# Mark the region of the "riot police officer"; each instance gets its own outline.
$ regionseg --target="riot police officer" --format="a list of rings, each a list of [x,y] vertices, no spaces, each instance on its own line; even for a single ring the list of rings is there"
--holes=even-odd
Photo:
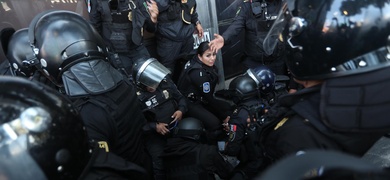
[[[147,133],[147,138],[146,143],[149,153],[152,157],[153,162],[154,174],[155,179],[166,179],[162,159],[159,157],[163,154],[163,149],[166,143],[166,139],[171,136],[171,132],[187,111],[187,104],[184,96],[179,91],[169,76],[170,71],[155,59],[153,57],[148,59],[139,59],[134,64],[133,74],[134,82],[137,86],[137,95],[142,110],[148,122],[149,133]]]
[[[32,66],[25,65],[22,63],[26,63],[28,59],[26,58],[32,58],[33,52],[30,46],[30,43],[28,37],[28,28],[23,28],[14,32],[9,38],[10,38],[8,43],[6,47],[7,51],[6,55],[7,59],[9,62],[12,74],[12,75],[16,76],[29,77],[33,75],[36,69],[36,68]],[[30,55],[30,57],[27,56]]]
[[[357,156],[362,156],[378,139],[389,131],[390,127],[388,121],[390,100],[387,89],[381,88],[390,86],[389,64],[389,45],[390,29],[388,16],[390,12],[390,4],[387,0],[378,4],[373,2],[359,3],[361,2],[337,0],[333,1],[323,0],[319,1],[301,0],[286,1],[286,9],[282,10],[274,25],[274,33],[282,35],[282,38],[275,37],[269,37],[267,41],[278,41],[282,39],[286,42],[287,65],[292,74],[305,88],[295,93],[281,97],[276,105],[268,112],[266,118],[270,121],[264,126],[261,137],[266,159],[272,162],[301,150],[320,149],[340,151]],[[375,18],[375,23],[370,20]],[[275,42],[266,42],[270,44]]]
[[[158,17],[158,27],[156,33],[157,53],[159,61],[171,71],[173,76],[176,77],[175,68],[177,61],[180,57],[189,55],[189,54],[193,55],[193,49],[194,41],[193,34],[196,33],[200,39],[203,37],[203,29],[198,17],[196,0],[156,0],[160,13]]]
[[[132,66],[134,61],[140,58],[146,58],[150,57],[150,54],[143,43],[143,36],[144,28],[148,31],[153,33],[156,29],[157,18],[159,11],[156,2],[153,0],[148,1],[142,0],[90,0],[91,9],[89,13],[90,22],[104,39],[107,46],[120,57],[113,55],[114,59],[113,62],[117,68],[125,68],[128,75],[131,75]]]
[[[96,142],[108,152],[112,153],[126,160],[150,170],[151,166],[151,161],[145,150],[142,127],[147,123],[138,105],[134,87],[119,71],[112,67],[107,58],[107,53],[104,42],[93,27],[81,16],[73,12],[62,10],[44,12],[35,17],[31,23],[29,29],[29,37],[31,42],[37,59],[32,61],[36,68],[55,84],[59,90],[70,98],[78,109],[85,125],[90,139]]]
[[[77,111],[70,101],[55,90],[40,83],[34,82],[21,77],[3,76],[0,80],[0,124],[0,177],[7,179],[97,179],[104,178],[127,179],[135,177],[147,177],[146,171],[138,165],[126,161],[122,158],[106,151],[93,142],[88,142],[87,134],[83,123]]]
[[[265,44],[264,41],[268,34],[273,35],[271,28],[277,16],[279,11],[282,7],[282,0],[243,0],[238,8],[233,22],[222,35],[215,34],[215,39],[210,42],[211,50],[217,51],[226,44],[231,43],[231,41],[234,37],[238,36],[243,29],[245,30],[244,52],[244,56],[242,59],[242,63],[248,68],[255,68],[262,65],[266,65],[277,75],[284,75],[287,73],[284,61],[284,52],[283,43],[277,42],[274,44]],[[271,46],[273,50],[269,50]]]
[[[258,137],[261,129],[261,117],[265,112],[269,105],[267,99],[262,96],[274,90],[275,80],[275,74],[270,69],[265,66],[260,66],[260,67],[248,69],[246,73],[238,76],[229,83],[229,90],[231,94],[230,97],[236,105],[236,108],[231,116],[228,124],[229,128],[229,137],[222,153],[238,160],[239,164],[236,168],[236,172],[242,176],[250,178],[257,174],[257,170],[261,164],[262,155]]]
[[[16,31],[12,28],[7,28],[2,30],[1,38],[2,42],[3,50],[4,48],[7,60],[3,62],[1,66],[6,69],[2,69],[2,74],[5,75],[17,76],[27,78],[34,81],[37,81],[54,88],[54,85],[38,71],[36,71],[34,64],[29,64],[35,57],[31,48],[29,39],[28,34],[28,28],[23,28]]]
[[[171,180],[192,179],[196,180],[211,179],[215,179],[215,173],[222,179],[227,179],[230,175],[234,167],[227,161],[223,157],[218,151],[218,149],[215,145],[201,144],[199,140],[204,130],[203,126],[200,120],[190,117],[188,117],[181,120],[173,132],[173,137],[169,139],[164,150],[163,158],[167,173],[167,178]]]
[[[188,109],[187,115],[190,117],[195,117],[200,120],[201,120],[204,125],[206,130],[211,131],[219,131],[222,127],[222,122],[227,122],[232,111],[232,106],[228,102],[214,98],[215,88],[219,81],[218,78],[218,68],[214,65],[216,58],[215,52],[211,51],[208,45],[208,42],[202,42],[197,50],[197,54],[194,58],[187,62],[182,72],[177,85],[182,94],[188,99]],[[213,136],[209,137],[213,139]]]

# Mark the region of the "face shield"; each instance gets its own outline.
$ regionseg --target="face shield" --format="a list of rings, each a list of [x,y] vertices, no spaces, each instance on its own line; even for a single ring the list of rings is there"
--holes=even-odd
[[[150,58],[145,61],[141,62],[141,63],[136,65],[136,69],[135,70],[136,76],[134,77],[137,83],[139,83],[151,88],[155,89],[159,86],[160,82],[171,72],[169,70],[155,59],[154,58]]]
[[[356,1],[348,0],[337,0],[332,1],[322,0],[315,1],[305,0],[287,0],[263,42],[264,51],[268,54],[272,54],[280,40],[285,45],[286,61],[287,67],[295,78],[301,80],[317,80],[338,77],[366,72],[389,66],[390,65],[389,46],[389,34],[390,30],[389,21],[390,3],[384,3],[379,5],[372,1],[363,4]]]
[[[286,0],[288,1],[283,1],[282,7],[278,14],[278,15],[269,31],[268,32],[263,42],[263,44],[264,52],[268,55],[272,55],[274,51],[277,46],[278,42],[284,42],[284,38],[282,34],[285,30],[287,26],[287,25],[291,25],[288,27],[289,35],[290,36],[291,35],[298,34],[306,25],[306,23],[302,20],[298,18],[293,17],[291,11],[290,13],[290,9],[294,9],[294,1],[292,0]],[[291,45],[290,41],[288,41],[292,38],[288,36],[287,42]]]
[[[29,179],[47,179],[41,168],[29,153],[29,144],[34,142],[36,137],[32,136],[31,133],[41,133],[47,129],[52,119],[49,113],[45,110],[39,107],[34,107],[24,108],[12,103],[3,102],[0,106],[1,113],[0,118],[1,125],[0,126],[0,179],[22,179],[20,180]],[[9,121],[11,117],[13,120]]]

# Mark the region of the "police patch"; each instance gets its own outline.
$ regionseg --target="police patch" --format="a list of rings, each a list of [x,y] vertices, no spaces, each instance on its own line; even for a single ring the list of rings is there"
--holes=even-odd
[[[204,84],[203,82],[203,92],[205,93],[209,93],[210,91],[210,83],[209,82],[205,82]]]
[[[147,106],[151,106],[152,102],[150,101],[146,101],[145,104]]]
[[[110,152],[109,151],[108,143],[104,141],[100,141],[98,142],[99,148],[104,149],[105,149],[106,152]]]
[[[163,94],[166,100],[167,99],[169,98],[169,92],[167,90],[163,90]]]
[[[234,141],[236,134],[236,132],[232,131],[230,131],[229,134],[229,141],[232,142]]]

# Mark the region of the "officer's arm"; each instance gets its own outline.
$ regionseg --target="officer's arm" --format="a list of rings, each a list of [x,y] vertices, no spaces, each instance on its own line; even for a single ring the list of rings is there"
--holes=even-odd
[[[167,79],[168,82],[170,86],[171,92],[178,106],[178,110],[179,110],[184,114],[188,111],[186,99],[181,93],[178,89],[176,85],[171,79]]]
[[[224,43],[225,45],[229,43],[230,43],[231,39],[232,39],[238,36],[242,30],[243,28],[244,30],[246,23],[246,19],[247,21],[248,17],[247,15],[249,10],[250,10],[248,6],[249,2],[242,2],[240,6],[237,8],[236,15],[232,23],[222,35],[222,36],[224,39]]]
[[[113,125],[108,122],[111,122],[107,119],[111,119],[110,115],[106,113],[107,112],[103,109],[99,107],[92,104],[86,104],[81,108],[80,113],[82,119],[85,125],[90,140],[93,140],[99,143],[100,142],[106,142],[109,150],[110,133],[111,135],[113,131]]]
[[[141,9],[143,16],[147,16],[145,18],[144,27],[146,30],[147,31],[151,33],[155,33],[157,29],[157,22],[153,22],[151,18],[153,18],[150,16],[152,16],[151,12],[149,12],[148,6],[142,5],[143,7]],[[157,11],[159,11],[157,7],[154,9]]]
[[[245,137],[245,133],[247,126],[247,118],[249,114],[246,110],[240,110],[237,115],[238,116],[232,116],[229,122],[230,127],[229,138],[227,144],[225,148],[224,154],[231,156],[238,156],[240,152]]]
[[[198,14],[196,10],[197,6],[195,3],[194,10],[194,11],[191,15],[191,23],[195,25],[197,25],[198,20],[199,22],[198,15]]]
[[[102,19],[100,11],[98,9],[98,4],[97,0],[91,0],[90,3],[91,9],[89,13],[89,19],[90,23],[99,33],[100,35],[102,32]]]

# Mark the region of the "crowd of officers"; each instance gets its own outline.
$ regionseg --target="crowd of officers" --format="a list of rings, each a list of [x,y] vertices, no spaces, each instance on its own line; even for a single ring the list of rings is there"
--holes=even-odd
[[[203,36],[203,29],[195,9],[200,6],[195,0],[90,0],[89,21],[74,12],[60,10],[43,12],[35,17],[28,28],[16,30],[4,29],[1,34],[10,34],[9,38],[1,38],[8,61],[2,64],[5,76],[0,78],[0,83],[15,88],[0,92],[0,111],[14,112],[0,116],[0,130],[11,127],[16,133],[18,143],[5,143],[0,137],[0,152],[11,154],[8,150],[17,147],[25,151],[25,155],[33,168],[28,175],[53,179],[216,179],[252,179],[260,175],[267,167],[283,157],[302,151],[313,149],[335,150],[361,156],[380,138],[390,130],[384,120],[388,111],[382,105],[389,104],[390,100],[374,98],[356,103],[352,100],[339,100],[342,95],[339,91],[343,87],[342,92],[355,92],[362,87],[368,89],[365,93],[351,93],[358,98],[380,90],[352,80],[366,75],[350,67],[330,69],[349,60],[328,60],[329,55],[317,58],[322,65],[313,64],[312,53],[321,51],[308,51],[297,48],[315,48],[299,40],[291,42],[300,32],[304,37],[318,35],[310,32],[303,21],[331,5],[344,5],[338,1],[328,1],[289,3],[279,0],[242,0],[232,24],[222,35],[215,34],[215,40],[202,42],[197,49],[195,54],[191,54],[194,41],[192,34]],[[245,53],[242,59],[248,70],[232,80],[227,89],[217,92],[218,68],[214,65],[218,51],[243,29],[245,30]],[[294,93],[288,93],[289,89],[284,89],[282,94],[276,92],[276,82],[278,75],[286,75],[291,72],[294,78],[303,88]],[[152,57],[143,43],[144,28],[157,36],[157,57]],[[302,18],[293,20],[302,22],[290,25],[298,30],[286,34],[281,26],[272,26],[288,17],[290,11]],[[389,49],[378,43],[372,45],[379,49],[351,49],[352,58],[375,51],[377,56]],[[364,113],[373,113],[366,105],[376,106],[376,121],[382,127],[371,125],[367,131],[365,124],[368,120]],[[381,77],[381,81],[369,82],[389,85],[382,68],[372,68],[371,77]],[[190,57],[180,72],[175,71],[175,61],[183,56]],[[11,178],[21,177],[10,168],[3,168],[0,175]],[[1,162],[0,167],[17,165],[19,156],[9,155],[8,165]],[[389,34],[388,26],[375,35],[380,39]],[[272,39],[272,33],[285,35],[288,39],[288,46],[280,37]],[[25,130],[19,131],[14,124],[21,121]],[[350,116],[342,115],[342,120],[334,114],[348,111]],[[344,77],[345,73],[337,73],[338,69],[355,75]],[[172,80],[173,73],[179,73],[177,81]],[[349,123],[354,118],[359,119],[360,124]],[[71,126],[78,127],[69,132],[63,132]],[[52,140],[64,138],[67,144]],[[0,136],[9,135],[8,131],[0,131]],[[359,106],[357,115],[352,112],[355,106]],[[26,95],[26,89],[21,86],[30,87],[31,92]],[[30,116],[35,117],[36,121],[28,121]],[[361,56],[361,61],[372,56]],[[352,85],[356,90],[341,85]],[[383,59],[372,66],[384,63]],[[80,149],[76,150],[71,147],[78,145]],[[18,147],[19,143],[30,145]],[[388,1],[382,8],[390,6]],[[283,82],[288,86],[292,82]],[[46,145],[48,150],[41,150]],[[79,118],[82,123],[74,121]]]

